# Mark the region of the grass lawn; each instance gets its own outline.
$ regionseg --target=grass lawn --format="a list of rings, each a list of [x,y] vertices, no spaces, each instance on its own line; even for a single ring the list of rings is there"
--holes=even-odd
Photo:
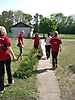
[[[10,86],[6,87],[7,83],[8,85],[7,79],[7,75],[5,72],[5,90],[3,94],[0,94],[0,100],[37,100],[35,99],[36,97],[36,93],[37,89],[35,84],[36,82],[36,75],[31,75],[33,76],[27,79],[20,79],[14,78],[15,83]],[[25,46],[23,52],[23,58],[24,58],[28,55],[31,50],[33,46],[33,41],[31,40],[25,40]],[[12,48],[16,56],[17,57],[19,53],[19,50],[17,46],[16,47],[17,43],[17,39],[11,39],[12,43]],[[22,61],[18,61],[14,62],[12,59],[12,74],[17,70],[21,62]]]
[[[69,35],[68,36],[66,40],[65,37],[66,36],[68,35],[58,35],[62,38],[63,43],[62,46],[62,51],[63,52],[59,53],[58,59],[59,65],[57,69],[56,68],[55,73],[59,82],[61,91],[61,96],[63,100],[75,100],[75,42],[74,35]],[[27,79],[20,79],[14,78],[15,82],[14,84],[8,87],[5,87],[5,92],[2,94],[0,94],[0,100],[36,100],[37,96],[36,93],[37,95],[36,79],[36,75],[31,75],[33,76]],[[31,40],[25,40],[25,45],[23,53],[23,58],[24,58],[28,55],[31,50],[33,46],[33,41]],[[12,47],[16,56],[17,57],[19,53],[19,50],[17,46],[16,47],[17,43],[17,39],[11,39],[13,47],[12,45]],[[15,61],[17,62],[12,61],[12,74],[17,70],[21,62],[22,61]],[[5,86],[7,83],[7,76],[5,72]]]
[[[58,66],[57,70],[55,70],[56,75],[60,85],[61,93],[62,95],[60,96],[64,99],[62,100],[75,100],[75,40],[69,39],[71,40],[68,39],[69,40],[64,39],[66,40],[63,40],[62,48],[62,52],[60,53],[59,54],[59,59],[58,57],[59,61],[58,59],[59,63],[59,68]]]

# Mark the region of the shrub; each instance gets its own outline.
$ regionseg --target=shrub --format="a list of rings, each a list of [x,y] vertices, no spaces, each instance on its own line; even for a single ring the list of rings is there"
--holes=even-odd
[[[38,49],[38,53],[35,57],[34,54],[34,49],[32,48],[31,52],[29,54],[22,62],[19,67],[19,69],[12,75],[16,78],[19,78],[24,79],[28,78],[34,73],[33,68],[34,70],[34,66],[43,55],[43,53],[40,45]]]

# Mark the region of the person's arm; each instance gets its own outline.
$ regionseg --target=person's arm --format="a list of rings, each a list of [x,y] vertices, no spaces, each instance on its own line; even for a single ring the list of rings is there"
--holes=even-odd
[[[46,38],[45,37],[44,42],[46,42]]]
[[[13,60],[17,60],[16,56],[15,56],[13,51],[11,47],[7,47],[7,48],[12,56],[13,58]]]
[[[61,52],[61,44],[59,47],[59,51]]]

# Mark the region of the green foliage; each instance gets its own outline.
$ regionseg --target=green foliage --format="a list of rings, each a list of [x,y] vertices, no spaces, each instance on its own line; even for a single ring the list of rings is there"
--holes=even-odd
[[[34,49],[32,49],[29,55],[24,59],[20,65],[18,70],[12,75],[16,78],[18,78],[25,79],[30,77],[33,73],[34,66],[42,56],[43,55],[42,51],[41,46],[39,46],[38,53],[35,57],[34,54]]]
[[[57,21],[54,19],[50,19],[45,17],[41,19],[43,20],[40,21],[40,31],[44,33],[52,32],[52,31],[56,30],[58,22],[57,24]]]

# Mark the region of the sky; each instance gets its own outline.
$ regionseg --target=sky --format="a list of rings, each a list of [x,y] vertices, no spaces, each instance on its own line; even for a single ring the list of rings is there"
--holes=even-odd
[[[44,17],[48,17],[52,14],[56,13],[56,14],[61,12],[62,13],[66,16],[68,16],[74,14],[75,14],[75,0],[0,0],[0,15],[3,11],[7,11],[11,10],[15,11],[16,10],[20,10],[24,13],[29,14],[33,16],[37,13],[43,15]]]

